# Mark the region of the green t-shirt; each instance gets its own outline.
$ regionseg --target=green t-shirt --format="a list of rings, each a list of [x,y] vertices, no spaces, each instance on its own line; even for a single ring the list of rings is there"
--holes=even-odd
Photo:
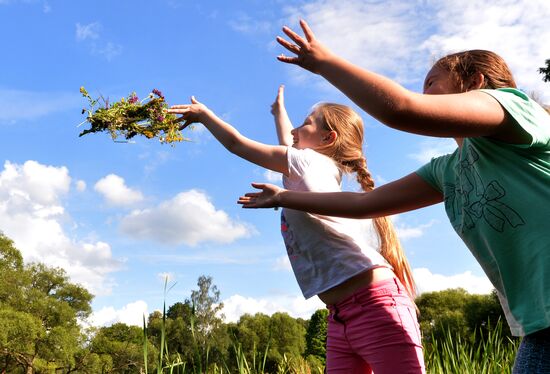
[[[550,116],[537,104],[520,91],[515,89],[482,90],[494,97],[525,131],[531,135],[531,144],[514,145],[482,137],[464,139],[462,146],[451,154],[435,158],[418,170],[417,174],[432,186],[443,193],[446,212],[453,227],[479,262],[497,291],[512,333],[517,336],[526,335],[550,326]]]

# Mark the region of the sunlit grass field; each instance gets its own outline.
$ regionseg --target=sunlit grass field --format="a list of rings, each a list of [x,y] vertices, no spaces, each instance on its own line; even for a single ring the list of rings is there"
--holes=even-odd
[[[427,374],[506,374],[511,373],[515,355],[519,342],[502,335],[502,322],[500,322],[484,336],[478,336],[474,333],[468,341],[453,335],[451,331],[438,339],[431,339],[425,343],[424,352]],[[152,363],[156,374],[166,373],[189,374],[187,373],[224,374],[236,373],[243,374],[268,374],[265,368],[267,352],[259,352],[255,351],[248,355],[242,350],[239,342],[235,340],[232,343],[233,357],[231,362],[215,363],[209,361],[209,347],[202,347],[196,350],[195,359],[191,362],[183,362],[178,354],[171,354],[164,338],[164,325],[161,330],[161,336],[157,346],[153,346],[153,351],[147,336],[147,329],[144,322],[144,356],[145,368],[141,371],[148,374],[147,365]],[[324,367],[320,365],[312,365],[303,358],[284,355],[282,359],[277,364],[277,369],[269,374],[324,374]]]

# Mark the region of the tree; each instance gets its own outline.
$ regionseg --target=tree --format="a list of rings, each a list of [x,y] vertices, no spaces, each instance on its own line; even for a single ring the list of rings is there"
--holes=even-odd
[[[272,345],[270,328],[271,320],[268,315],[261,313],[256,313],[255,315],[245,314],[240,317],[237,323],[232,323],[227,326],[228,333],[232,340],[234,345],[240,346],[241,350],[246,358],[247,362],[262,362],[268,348]],[[229,351],[229,364],[235,364],[237,358],[234,351]],[[237,371],[237,367],[232,367],[233,371]]]
[[[475,330],[478,339],[496,325],[498,320],[504,320],[504,315],[495,292],[488,295],[472,295],[463,289],[459,288],[435,292],[424,293],[415,299],[420,312],[419,323],[425,340],[440,339],[449,333],[460,337],[465,341],[470,341]],[[506,327],[505,334],[510,334]]]
[[[208,362],[221,362],[227,351],[229,344],[229,340],[221,312],[223,305],[220,301],[220,292],[217,286],[213,284],[213,278],[210,276],[201,275],[198,279],[197,283],[198,289],[191,292],[190,300],[186,300],[186,303],[191,306],[191,331],[193,336],[193,340],[196,345],[197,358],[202,360],[201,368],[205,368],[207,364],[206,359],[208,355]]]
[[[24,272],[23,259],[21,254],[14,246],[12,241],[0,233],[0,305],[16,305],[22,298],[23,285],[28,281]]]
[[[262,313],[258,313],[254,315],[246,314],[240,317],[239,321],[235,324],[231,324],[228,328],[229,332],[236,344],[239,344],[248,362],[262,360],[264,355],[267,353],[265,372],[277,372],[277,367],[285,354],[289,358],[297,358],[303,355],[305,348],[305,329],[303,320],[293,318],[286,313],[277,312],[270,317]],[[234,362],[234,356],[228,362]]]
[[[217,287],[213,283],[212,277],[201,275],[197,282],[198,289],[191,292],[190,298],[182,302],[178,302],[168,308],[164,317],[161,312],[154,312],[149,315],[147,331],[152,340],[159,344],[162,329],[164,328],[166,341],[171,353],[179,355],[183,361],[188,363],[187,367],[195,371],[205,370],[208,363],[222,364],[229,345],[229,340],[226,327],[220,314],[223,305],[220,301],[220,293]]]
[[[544,67],[539,68],[539,73],[543,75],[543,80],[546,82],[550,82],[550,59],[547,59],[545,62],[546,66]]]
[[[459,288],[435,292],[424,293],[416,298],[416,304],[420,310],[419,321],[424,338],[429,341],[432,337],[437,340],[446,335],[447,331],[451,331],[455,334],[465,337],[469,335],[466,321],[462,309],[466,302],[468,295],[466,290]]]
[[[169,307],[166,313],[166,339],[171,351],[177,352],[188,361],[190,361],[194,354],[195,349],[191,342],[193,341],[193,337],[191,329],[191,320],[193,312],[191,303],[187,299],[185,303],[178,302]]]
[[[14,246],[11,240],[0,234],[0,372],[21,373],[31,373],[35,371],[60,370],[68,371],[75,370],[79,362],[75,360],[76,355],[84,356],[86,339],[78,323],[79,319],[87,317],[91,311],[92,295],[79,285],[71,284],[62,269],[49,268],[42,264],[24,265],[20,252]]]
[[[329,313],[328,309],[320,309],[315,311],[311,317],[308,324],[305,338],[306,342],[305,357],[313,356],[317,359],[324,365],[326,361],[327,321]]]
[[[116,323],[108,327],[101,327],[92,340],[90,344],[90,351],[98,356],[101,362],[100,372],[105,373],[133,373],[138,372],[143,365],[143,332],[142,328],[135,326],[131,326],[121,323]]]

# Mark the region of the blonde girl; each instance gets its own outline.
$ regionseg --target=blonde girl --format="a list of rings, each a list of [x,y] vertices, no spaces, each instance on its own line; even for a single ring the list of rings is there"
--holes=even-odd
[[[334,373],[407,373],[424,373],[421,341],[414,303],[415,288],[410,269],[390,221],[384,217],[368,220],[356,220],[306,213],[290,209],[283,209],[281,215],[281,230],[291,265],[304,297],[318,296],[330,310],[327,339],[327,373]],[[199,121],[231,152],[253,163],[283,174],[283,184],[287,189],[299,191],[332,192],[341,191],[342,174],[355,173],[358,182],[364,191],[371,191],[375,187],[362,151],[363,137],[363,124],[359,115],[347,106],[327,103],[317,104],[299,128],[293,128],[284,106],[283,89],[281,85],[272,108],[280,145],[266,145],[247,138],[192,97],[192,104],[172,106],[170,112],[182,115],[185,125]]]

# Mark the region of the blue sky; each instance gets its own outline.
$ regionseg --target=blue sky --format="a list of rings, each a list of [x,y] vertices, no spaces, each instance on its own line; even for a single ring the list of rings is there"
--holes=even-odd
[[[550,57],[549,1],[545,0],[517,1],[474,0],[459,4],[453,1],[385,1],[343,0],[282,1],[274,0],[211,1],[164,0],[150,1],[104,1],[0,0],[0,29],[3,51],[0,67],[0,229],[15,242],[27,261],[39,261],[64,268],[73,281],[83,284],[94,293],[92,324],[103,325],[119,321],[140,325],[142,314],[162,307],[164,276],[175,284],[166,297],[167,305],[188,298],[200,274],[211,275],[221,292],[227,320],[235,320],[243,313],[284,311],[305,318],[322,305],[316,298],[304,300],[289,268],[279,231],[279,213],[272,210],[243,210],[235,202],[253,180],[279,183],[280,177],[229,154],[201,125],[184,132],[192,141],[172,147],[141,138],[130,144],[114,143],[107,134],[92,134],[78,138],[86,100],[78,94],[82,85],[95,97],[102,95],[116,101],[134,91],[143,98],[154,88],[161,89],[170,104],[187,103],[192,94],[250,138],[269,143],[277,142],[270,108],[279,84],[285,84],[287,108],[293,123],[298,124],[318,101],[351,102],[319,77],[274,59],[283,50],[274,41],[284,24],[296,28],[299,17],[307,20],[319,39],[339,54],[364,67],[380,72],[417,92],[432,61],[446,53],[475,48],[493,49],[508,61],[521,88],[550,102],[549,89],[536,70]],[[491,287],[474,259],[454,233],[440,205],[393,217],[421,292],[461,286],[472,292],[489,292]],[[385,127],[364,114],[366,137],[366,153],[370,169],[379,185],[414,171],[432,156],[454,150],[452,141],[405,134]]]

